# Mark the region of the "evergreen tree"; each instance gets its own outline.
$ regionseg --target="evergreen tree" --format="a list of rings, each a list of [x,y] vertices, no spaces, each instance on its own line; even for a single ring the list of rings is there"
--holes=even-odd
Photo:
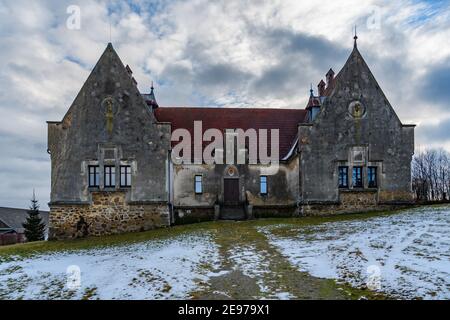
[[[28,241],[39,241],[44,240],[45,236],[45,225],[42,220],[39,213],[39,209],[38,200],[36,201],[34,189],[33,192],[33,197],[31,203],[30,210],[28,210],[28,214],[27,221],[22,224],[25,229],[24,233]]]

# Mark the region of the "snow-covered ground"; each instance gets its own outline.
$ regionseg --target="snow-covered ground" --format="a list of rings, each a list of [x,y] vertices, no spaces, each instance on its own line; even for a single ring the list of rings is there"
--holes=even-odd
[[[0,264],[0,299],[79,299],[86,297],[104,299],[160,299],[169,298],[176,299],[189,298],[189,293],[198,287],[198,282],[207,280],[212,274],[203,266],[208,265],[212,266],[219,261],[218,250],[212,239],[207,235],[200,235],[180,236],[173,239],[147,242],[113,247],[43,255],[23,260],[18,259],[14,261]],[[77,288],[77,271],[81,270],[80,287]]]
[[[228,239],[227,228],[235,228],[235,224],[224,224],[214,232],[198,230],[190,233],[163,240],[153,240],[132,244],[125,244],[102,248],[42,254],[27,258],[16,258],[11,261],[0,263],[0,299],[172,299],[183,299],[202,291],[201,297],[210,290],[215,290],[213,278],[234,274],[233,269],[253,279],[259,290],[249,291],[247,298],[291,299],[296,297],[296,290],[281,281],[277,262],[289,264],[316,277],[334,279],[359,287],[366,287],[401,298],[450,299],[450,207],[424,207],[395,214],[307,225],[287,223],[257,227],[249,222],[240,226],[242,230],[267,235],[251,242]],[[223,226],[222,242],[233,241],[224,257],[215,238]],[[230,292],[218,292],[230,297]],[[224,284],[230,279],[223,279]]]
[[[286,225],[271,226],[258,229],[268,236],[270,243],[276,246],[287,259],[301,270],[309,273],[314,276],[339,280],[357,287],[367,287],[402,298],[450,299],[450,207],[425,207],[418,209],[414,209],[397,214],[366,219],[332,222],[316,225],[301,227]],[[277,228],[287,228],[286,236],[281,232],[276,232]]]

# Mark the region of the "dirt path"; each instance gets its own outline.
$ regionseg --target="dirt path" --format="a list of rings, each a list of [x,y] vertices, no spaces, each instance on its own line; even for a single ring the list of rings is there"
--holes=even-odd
[[[343,286],[338,285],[332,280],[316,278],[293,267],[280,253],[276,248],[270,245],[265,235],[257,230],[257,225],[253,222],[219,222],[217,228],[213,229],[215,240],[220,249],[220,255],[222,259],[220,267],[212,272],[218,272],[218,276],[213,276],[208,283],[203,285],[202,289],[192,294],[192,298],[201,299],[356,299],[366,294],[366,292],[359,291]]]

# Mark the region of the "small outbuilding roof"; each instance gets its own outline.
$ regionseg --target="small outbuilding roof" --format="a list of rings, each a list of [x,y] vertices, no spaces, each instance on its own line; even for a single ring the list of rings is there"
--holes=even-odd
[[[9,208],[5,207],[0,207],[0,228],[5,229],[9,228],[12,229],[18,233],[23,233],[24,229],[22,225],[26,220],[28,216],[28,209]],[[49,212],[45,211],[39,211],[43,221],[47,227],[48,226],[49,216]]]

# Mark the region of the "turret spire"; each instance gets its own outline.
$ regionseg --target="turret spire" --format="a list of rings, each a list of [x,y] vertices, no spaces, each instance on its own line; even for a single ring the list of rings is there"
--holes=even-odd
[[[152,109],[158,108],[158,103],[157,103],[154,91],[154,83],[152,80],[151,85],[151,90],[149,94],[144,95],[147,103]]]

